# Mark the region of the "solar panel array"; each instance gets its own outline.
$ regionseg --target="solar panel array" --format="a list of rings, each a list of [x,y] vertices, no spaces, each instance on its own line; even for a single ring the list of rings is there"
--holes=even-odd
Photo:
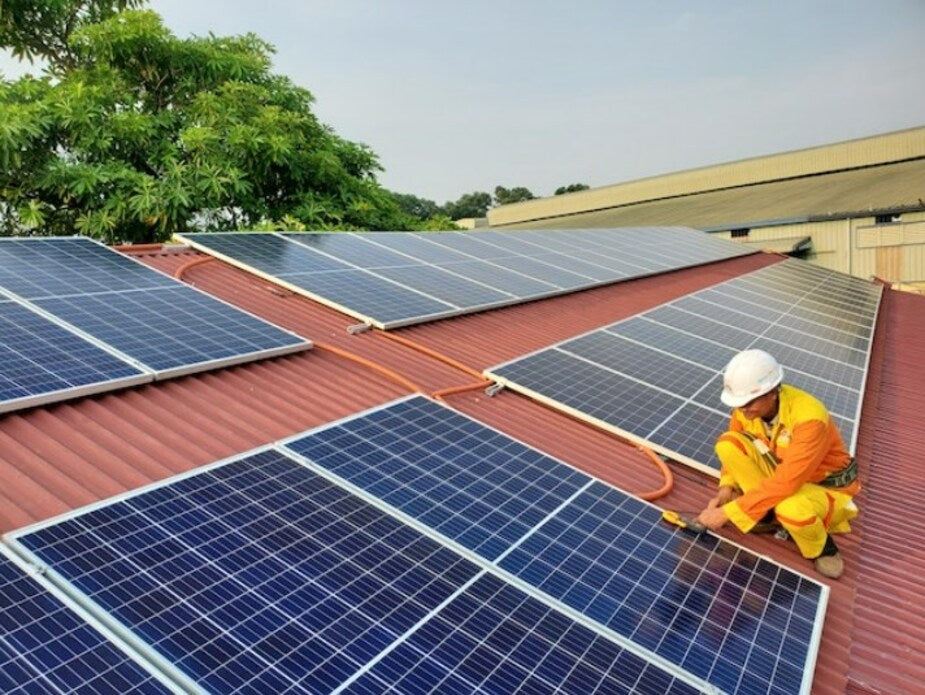
[[[54,238],[0,238],[0,292],[7,297],[0,302],[0,363],[0,411],[23,407],[284,353],[309,347],[305,340],[179,282],[86,237]]]
[[[753,253],[754,249],[678,226],[602,230],[532,231],[326,233],[261,233],[179,234],[178,238],[194,247],[264,277],[378,327],[386,329],[532,300],[628,279]]]
[[[415,395],[268,447],[14,535],[12,543],[33,561],[52,567],[67,588],[104,611],[191,682],[212,692],[453,692],[804,693],[809,690],[827,594],[825,587],[714,536],[693,536],[660,522],[660,511],[427,398]]]
[[[676,459],[715,474],[719,471],[712,448],[716,439],[728,427],[729,413],[719,400],[724,366],[740,350],[759,347],[775,356],[784,368],[786,382],[813,394],[825,403],[853,454],[881,291],[878,285],[795,260],[787,260],[687,296],[603,328],[486,370],[486,375],[510,387],[648,445]]]
[[[157,695],[172,692],[146,669],[115,645],[37,578],[30,576],[0,545],[0,691],[9,695],[22,695],[42,693],[57,693]]]

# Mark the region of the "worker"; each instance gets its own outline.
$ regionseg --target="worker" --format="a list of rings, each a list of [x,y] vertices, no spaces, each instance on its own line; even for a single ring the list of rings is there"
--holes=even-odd
[[[729,430],[718,438],[714,449],[722,466],[718,491],[698,517],[698,521],[715,531],[730,521],[742,532],[766,531],[770,525],[786,529],[804,557],[813,560],[816,571],[827,578],[838,578],[844,571],[844,561],[831,535],[850,531],[849,523],[859,512],[852,498],[860,489],[856,464],[847,451],[836,426],[823,404],[809,393],[783,383],[783,370],[774,357],[762,350],[749,349],[735,355],[725,369],[721,401],[732,409]]]

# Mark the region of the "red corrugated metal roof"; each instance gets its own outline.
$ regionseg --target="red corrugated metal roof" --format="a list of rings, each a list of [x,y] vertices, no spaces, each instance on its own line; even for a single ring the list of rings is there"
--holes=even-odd
[[[406,388],[386,375],[329,349],[337,349],[392,370],[428,392],[475,382],[474,376],[385,338],[377,331],[349,336],[346,329],[354,320],[214,260],[189,268],[184,280],[317,342],[317,350],[6,415],[0,419],[0,530],[9,530],[239,452],[406,394]],[[925,374],[920,357],[925,339],[925,299],[891,292],[883,307],[857,453],[866,487],[859,500],[863,510],[855,532],[839,543],[849,563],[846,575],[833,586],[813,692],[914,692],[925,680],[925,609],[917,599],[925,560],[918,530],[901,524],[920,473],[925,424]],[[398,334],[479,370],[778,260],[774,255],[755,255],[481,314],[465,316],[401,330]],[[509,391],[491,398],[478,390],[446,397],[454,407],[633,493],[646,492],[662,485],[655,467],[637,449]],[[716,482],[685,467],[673,466],[676,487],[659,505],[688,511],[701,508]],[[729,536],[796,569],[811,571],[791,546],[770,537]],[[192,252],[165,250],[136,254],[146,263],[171,273],[201,256]]]

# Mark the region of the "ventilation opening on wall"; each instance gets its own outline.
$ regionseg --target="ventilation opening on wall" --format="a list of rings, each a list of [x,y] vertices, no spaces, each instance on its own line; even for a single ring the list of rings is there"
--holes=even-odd
[[[748,238],[750,230],[749,228],[740,228],[731,230],[731,238]]]
[[[888,224],[897,223],[901,221],[901,214],[897,213],[888,213],[886,214],[879,214],[875,216],[875,224]]]

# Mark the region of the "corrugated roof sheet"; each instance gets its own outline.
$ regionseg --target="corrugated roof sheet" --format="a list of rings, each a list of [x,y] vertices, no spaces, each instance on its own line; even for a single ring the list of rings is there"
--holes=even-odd
[[[367,363],[381,365],[429,392],[477,382],[474,376],[373,332],[347,335],[351,319],[216,261],[190,266],[183,279],[211,293],[316,341],[320,347],[308,352],[6,415],[0,419],[0,530],[10,530],[274,440],[403,395],[408,388]],[[903,524],[920,480],[925,412],[925,374],[920,356],[925,345],[925,298],[889,292],[884,304],[862,424],[858,456],[866,486],[860,498],[862,514],[854,532],[839,544],[849,563],[846,575],[833,586],[813,691],[824,695],[847,692],[913,693],[925,680],[925,608],[918,598],[925,558],[917,527]],[[779,260],[776,256],[760,254],[499,310],[403,329],[398,334],[478,370]],[[511,392],[488,398],[481,389],[446,397],[452,406],[633,493],[649,492],[663,483],[652,463],[635,448]],[[686,468],[674,466],[675,487],[659,504],[681,510],[698,510],[712,493],[715,481]],[[792,547],[771,537],[748,537],[726,534],[798,570],[810,571]],[[138,257],[153,266],[171,273],[202,257],[192,252],[144,251]]]
[[[862,169],[823,174],[687,195],[561,216],[519,222],[504,227],[538,229],[615,227],[641,225],[681,225],[704,229],[733,229],[776,220],[793,220],[840,215],[856,217],[865,212],[884,210],[921,209],[925,178],[925,158]]]

